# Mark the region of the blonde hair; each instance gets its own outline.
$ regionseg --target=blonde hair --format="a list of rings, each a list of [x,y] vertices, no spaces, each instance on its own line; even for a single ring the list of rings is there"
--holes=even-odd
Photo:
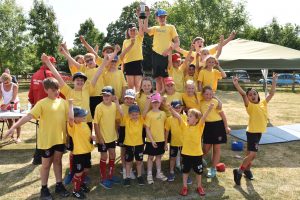
[[[196,100],[197,105],[199,102],[200,102],[197,96],[196,89],[195,85],[193,80],[187,80],[186,83],[186,88],[189,84],[189,86],[193,86],[195,90],[194,92],[194,96]]]
[[[46,78],[43,82],[43,85],[46,90],[51,89],[57,89],[57,90],[59,89],[59,85],[58,81],[54,78],[52,77],[48,77],[50,78]]]
[[[201,40],[204,42],[205,42],[204,38],[200,37],[197,37],[193,39],[192,43],[194,44],[196,41]]]
[[[202,113],[198,110],[194,108],[188,110],[188,114],[190,114],[194,116],[195,116],[195,117],[198,121],[197,120],[197,124],[202,116]]]
[[[95,59],[95,55],[91,53],[88,53],[84,55],[84,59],[87,60],[85,59],[91,58]]]
[[[209,55],[211,56],[208,56],[205,60],[205,67],[204,67],[206,70],[207,66],[207,61],[210,59],[214,59],[217,64],[217,58],[214,58],[216,57]]]
[[[84,56],[79,54],[80,55],[76,55],[74,58],[76,62],[77,61],[80,59],[84,59]]]
[[[7,73],[3,73],[1,76],[2,83],[3,82],[7,81],[11,82],[12,80],[12,79],[11,75]]]

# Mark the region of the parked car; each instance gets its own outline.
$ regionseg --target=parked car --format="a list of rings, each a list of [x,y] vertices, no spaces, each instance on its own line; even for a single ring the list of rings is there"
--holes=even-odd
[[[250,77],[246,70],[224,70],[225,74],[226,72],[227,77],[225,79],[221,79],[226,82],[228,82],[226,81],[230,82],[232,81],[232,77],[235,76],[237,76],[238,77],[240,82],[249,83],[250,81]]]
[[[295,84],[300,84],[300,76],[299,74],[295,74],[295,77],[293,74],[289,73],[281,73],[279,74],[278,75],[278,79],[277,84],[278,86],[285,85],[292,85],[295,79]],[[269,84],[272,84],[272,77],[268,77],[266,81],[268,85]],[[260,83],[264,83],[265,81],[264,79],[260,79],[259,82]]]

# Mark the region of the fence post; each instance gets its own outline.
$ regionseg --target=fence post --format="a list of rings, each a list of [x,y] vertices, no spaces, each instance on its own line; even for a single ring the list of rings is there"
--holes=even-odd
[[[295,93],[295,78],[296,80],[295,75],[295,71],[293,71],[293,79],[292,88],[292,92]]]

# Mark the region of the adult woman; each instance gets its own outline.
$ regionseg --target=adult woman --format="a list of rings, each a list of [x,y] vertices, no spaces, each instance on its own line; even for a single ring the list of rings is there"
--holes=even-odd
[[[3,99],[3,103],[1,106],[1,110],[8,110],[12,109],[16,110],[18,108],[19,100],[18,95],[17,97],[18,91],[18,85],[12,82],[12,78],[10,74],[6,73],[3,73],[1,77],[1,81],[2,81],[0,88],[1,86],[0,95],[0,99]],[[20,133],[21,129],[19,128],[17,128],[17,137],[15,141],[18,143],[21,142],[20,137]],[[13,125],[14,121],[15,120],[9,119],[8,122],[8,128],[9,128]],[[13,101],[13,108],[10,107],[12,106],[11,104]]]

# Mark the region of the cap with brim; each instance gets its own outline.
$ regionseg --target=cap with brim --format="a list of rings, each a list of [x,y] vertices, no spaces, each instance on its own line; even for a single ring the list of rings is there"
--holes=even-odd
[[[131,89],[127,89],[125,92],[124,98],[125,97],[126,98],[127,97],[131,98],[135,98],[135,90]]]
[[[73,109],[74,115],[74,117],[83,117],[87,116],[88,112],[88,111],[82,108],[78,107],[74,107]]]
[[[179,100],[174,100],[171,102],[171,106],[174,108],[176,108],[182,106],[182,102]]]
[[[174,79],[171,77],[166,77],[164,80],[165,85],[174,84],[175,84]]]
[[[152,94],[150,99],[152,103],[153,102],[161,102],[161,97],[160,93],[156,93]]]
[[[102,52],[106,51],[108,49],[112,49],[114,52],[114,48],[111,44],[107,43],[103,46]]]
[[[85,82],[87,80],[87,76],[83,73],[82,72],[78,72],[74,74],[72,79],[73,81],[77,78],[83,78]]]
[[[163,9],[158,9],[155,14],[157,17],[163,16],[167,16],[167,11]]]
[[[137,112],[140,113],[140,109],[138,105],[130,105],[128,110],[128,114],[129,113]]]
[[[180,54],[176,53],[172,54],[172,62],[176,62],[181,61],[181,57]]]
[[[135,28],[136,28],[136,24],[134,23],[129,23],[127,27],[128,29]]]
[[[114,90],[112,86],[105,86],[104,88],[103,86],[102,93],[103,94],[114,95]]]

